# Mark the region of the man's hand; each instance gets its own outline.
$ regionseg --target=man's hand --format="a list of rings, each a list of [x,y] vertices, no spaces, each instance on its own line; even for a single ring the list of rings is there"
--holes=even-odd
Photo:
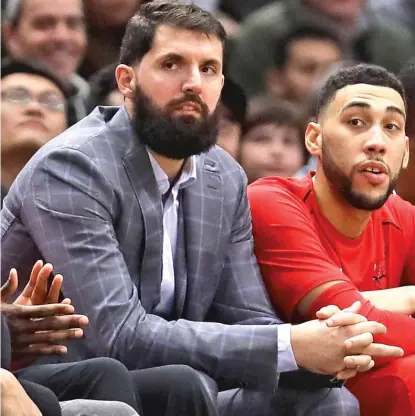
[[[27,394],[19,382],[12,373],[4,369],[0,369],[1,400],[1,415],[6,416],[41,416],[41,413],[39,409]]]
[[[15,304],[24,305],[38,305],[58,302],[59,296],[63,281],[62,275],[58,274],[53,278],[49,291],[48,290],[48,280],[53,270],[53,266],[50,264],[43,265],[43,261],[39,260],[35,264],[32,270],[29,281],[18,298],[14,302]],[[1,287],[1,300],[3,303],[7,303],[9,298],[16,292],[18,285],[18,278],[16,269],[11,269],[8,281]],[[69,304],[70,300],[66,299],[61,303]]]
[[[405,286],[374,291],[367,291],[361,292],[361,295],[371,302],[377,308],[393,312],[400,313],[407,315],[411,315],[415,314],[415,285],[408,285],[410,286]]]
[[[67,298],[61,304],[57,303],[63,279],[61,275],[56,275],[48,292],[47,287],[47,281],[53,269],[52,265],[48,264],[44,265],[40,260],[34,266],[28,283],[21,294],[12,305],[5,302],[17,291],[18,277],[15,269],[11,269],[8,280],[1,288],[1,311],[7,319],[10,328],[13,359],[26,358],[55,354],[66,354],[67,348],[62,342],[72,339],[83,337],[82,327],[88,324],[88,318],[83,315],[74,315],[74,309]]]
[[[81,338],[83,335],[82,327],[88,324],[88,320],[86,316],[82,315],[73,315],[74,309],[72,305],[61,304],[39,305],[33,306],[1,303],[1,312],[6,318],[10,329],[13,359],[24,357],[57,354],[65,354],[67,351],[67,347],[61,344],[65,341],[76,338]]]
[[[291,337],[293,351],[299,366],[317,373],[336,375],[337,378],[346,379],[353,377],[357,372],[366,371],[373,367],[372,356],[379,356],[400,357],[404,354],[401,348],[373,343],[373,335],[386,332],[386,328],[378,322],[371,322],[357,313],[361,303],[357,303],[342,311],[335,307],[323,308],[318,314],[319,320],[311,321],[292,327]]]

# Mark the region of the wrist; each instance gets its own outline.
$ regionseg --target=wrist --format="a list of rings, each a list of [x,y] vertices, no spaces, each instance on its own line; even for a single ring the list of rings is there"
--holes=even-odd
[[[305,351],[306,345],[304,337],[304,329],[301,323],[298,325],[291,325],[291,330],[290,334],[291,340],[291,345],[293,353],[296,363],[298,367],[307,368],[306,361]]]

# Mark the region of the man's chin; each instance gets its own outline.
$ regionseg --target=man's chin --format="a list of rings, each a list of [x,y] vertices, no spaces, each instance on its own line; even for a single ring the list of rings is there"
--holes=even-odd
[[[366,192],[361,191],[353,192],[354,196],[352,206],[353,204],[356,208],[371,211],[381,208],[388,198],[389,195],[388,188],[385,190],[380,190],[364,191]]]
[[[188,124],[195,124],[200,123],[202,119],[200,114],[194,112],[190,113],[181,113],[172,117],[175,120],[179,123]]]

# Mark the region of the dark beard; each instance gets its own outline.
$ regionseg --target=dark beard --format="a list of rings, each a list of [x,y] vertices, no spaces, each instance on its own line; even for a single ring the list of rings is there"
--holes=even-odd
[[[182,160],[194,155],[206,152],[216,144],[218,132],[218,115],[216,109],[211,115],[206,105],[197,94],[186,94],[178,99],[173,100],[166,106],[166,110],[159,107],[138,87],[136,93],[132,123],[133,129],[141,142],[154,152],[171,159]],[[202,113],[199,120],[190,116],[179,116],[173,117],[168,113],[168,109],[185,102],[190,102],[197,103],[202,109]]]
[[[340,194],[342,198],[355,208],[361,210],[371,211],[376,210],[382,207],[392,193],[395,187],[399,177],[399,174],[392,178],[388,169],[388,175],[390,179],[388,188],[383,195],[376,198],[372,198],[365,195],[354,190],[352,181],[353,171],[349,177],[345,175],[332,156],[330,152],[324,144],[324,139],[322,145],[322,156],[321,158],[323,171],[326,177],[331,184],[334,191],[336,191]],[[371,157],[367,159],[371,161],[384,162],[380,157]]]

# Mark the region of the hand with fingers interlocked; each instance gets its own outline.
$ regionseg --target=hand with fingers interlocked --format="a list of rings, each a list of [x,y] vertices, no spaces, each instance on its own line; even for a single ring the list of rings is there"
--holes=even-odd
[[[28,284],[13,303],[8,303],[9,298],[14,295],[18,286],[18,276],[15,268],[10,271],[8,280],[1,288],[1,312],[6,318],[11,333],[12,355],[13,360],[19,359],[32,360],[42,355],[65,354],[67,349],[63,342],[76,338],[81,338],[83,334],[82,327],[88,324],[88,319],[85,315],[74,314],[74,308],[71,304],[70,299],[65,299],[60,303],[58,303],[59,296],[63,281],[63,277],[58,274],[54,277],[48,291],[48,282],[54,267],[50,264],[44,264],[39,260],[33,267]]]
[[[317,319],[297,325],[291,327],[291,339],[294,355],[299,366],[313,372],[335,376],[338,380],[346,380],[353,377],[358,373],[370,370],[374,364],[373,357],[402,357],[404,351],[400,348],[395,346],[374,343],[373,335],[386,332],[386,326],[374,321],[368,321],[366,317],[359,314],[360,302],[356,302],[351,307],[341,310],[336,306],[328,306],[317,312]],[[310,351],[316,352],[310,355]]]

